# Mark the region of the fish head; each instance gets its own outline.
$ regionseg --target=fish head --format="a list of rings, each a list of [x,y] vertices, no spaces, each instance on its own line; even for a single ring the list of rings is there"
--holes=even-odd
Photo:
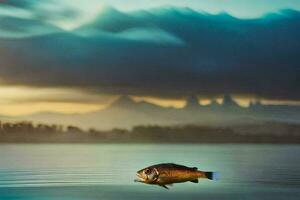
[[[153,167],[149,167],[138,171],[137,172],[136,177],[137,175],[137,179],[134,180],[137,182],[141,182],[150,184],[154,184],[158,179],[159,175],[159,173],[157,169]]]

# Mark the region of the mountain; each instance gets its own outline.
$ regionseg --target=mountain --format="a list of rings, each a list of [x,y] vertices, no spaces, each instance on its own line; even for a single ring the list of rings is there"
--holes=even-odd
[[[64,114],[44,112],[26,116],[10,117],[0,116],[1,120],[19,121],[23,120],[32,121],[36,123],[40,122],[50,124],[75,125],[86,129],[91,128],[106,130],[114,128],[131,128],[138,125],[182,125],[189,124],[206,125],[221,126],[235,124],[250,124],[255,122],[274,121],[285,122],[300,123],[300,106],[284,106],[256,104],[249,107],[248,108],[239,106],[229,94],[224,96],[223,104],[219,104],[215,101],[208,105],[204,106],[198,104],[198,100],[196,96],[187,97],[187,103],[185,107],[181,109],[161,107],[144,101],[137,102],[129,96],[122,96],[118,99],[110,104],[107,108],[94,112],[83,114]]]
[[[148,103],[144,101],[137,102],[135,101],[130,97],[126,95],[125,95],[123,96],[122,96],[111,104],[108,108],[109,109],[124,109],[131,110],[137,112],[145,112],[145,113],[153,111],[157,111],[163,109],[163,108],[154,104]]]
[[[225,94],[227,95],[224,95],[223,102],[223,107],[228,108],[238,108],[239,106],[235,100],[234,102],[234,100],[229,94]]]
[[[200,107],[198,97],[193,95],[191,96],[189,96],[186,100],[186,104],[184,108],[189,110],[198,109]]]

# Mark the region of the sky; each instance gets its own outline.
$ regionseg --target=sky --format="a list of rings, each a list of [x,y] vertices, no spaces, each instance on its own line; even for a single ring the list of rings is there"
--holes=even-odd
[[[114,7],[122,11],[131,11],[144,9],[145,10],[149,9],[169,6],[182,7],[188,7],[198,11],[202,11],[215,14],[222,12],[226,12],[234,16],[241,18],[256,18],[265,15],[266,13],[275,12],[282,9],[291,9],[300,10],[300,2],[297,0],[248,0],[171,0],[92,0],[87,1],[85,0],[9,0],[1,0],[3,6],[2,13],[27,17],[34,15],[41,17],[65,29],[72,29],[81,25],[96,17],[105,7]],[[14,7],[6,7],[10,5]]]
[[[258,17],[268,12],[272,12],[284,8],[300,9],[300,2],[296,0],[271,0],[273,1],[267,0],[208,0],[210,1],[204,0],[143,0],[139,1],[133,0],[126,1],[122,0],[107,0],[102,2],[107,5],[112,5],[122,10],[132,10],[152,8],[162,6],[166,6],[168,5],[182,7],[190,7],[196,10],[212,13],[227,12],[235,16],[240,17]]]
[[[44,111],[68,113],[83,113],[103,109],[120,95],[130,95],[137,101],[145,100],[159,105],[180,107],[184,106],[184,99],[190,95],[198,95],[201,103],[206,104],[212,99],[219,99],[225,94],[229,93],[234,95],[241,105],[245,106],[252,100],[259,98],[266,103],[277,104],[299,104],[300,96],[298,89],[300,74],[299,70],[300,60],[297,52],[300,52],[300,1],[296,0],[182,0],[109,0],[0,0],[0,115],[23,115]]]

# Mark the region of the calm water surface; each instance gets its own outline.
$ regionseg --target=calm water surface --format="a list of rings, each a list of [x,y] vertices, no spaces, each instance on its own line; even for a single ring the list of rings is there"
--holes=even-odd
[[[102,199],[109,200],[122,199],[129,200],[141,199],[145,200],[150,199],[187,199],[230,200],[241,199],[245,200],[256,199],[270,200],[285,199],[300,200],[300,146],[294,145],[161,145],[105,145],[101,144],[91,145],[87,144],[35,145],[31,144],[23,145],[17,144],[15,145],[0,145],[0,200],[22,199],[29,200],[87,200]],[[219,171],[222,178],[216,182],[202,179],[198,184],[193,183],[175,184],[169,191],[157,186],[147,185],[133,182],[136,171],[147,166],[163,162],[172,162],[198,168],[202,170]]]

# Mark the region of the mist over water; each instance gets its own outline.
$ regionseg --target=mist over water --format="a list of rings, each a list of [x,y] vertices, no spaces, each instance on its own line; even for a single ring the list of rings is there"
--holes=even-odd
[[[49,145],[41,144],[11,145],[0,145],[0,199],[64,199],[145,199],[266,199],[300,199],[300,160],[298,156],[300,152],[300,145],[234,145],[230,144],[224,145],[162,145],[142,145],[128,144],[124,145],[116,144],[105,145],[101,144],[90,145],[86,144],[71,145],[63,144],[55,144]],[[220,175],[220,181],[200,180],[199,184],[192,183],[176,184],[168,191],[160,187],[133,182],[136,171],[150,165],[163,162],[172,162],[198,168],[204,171],[218,171]]]

